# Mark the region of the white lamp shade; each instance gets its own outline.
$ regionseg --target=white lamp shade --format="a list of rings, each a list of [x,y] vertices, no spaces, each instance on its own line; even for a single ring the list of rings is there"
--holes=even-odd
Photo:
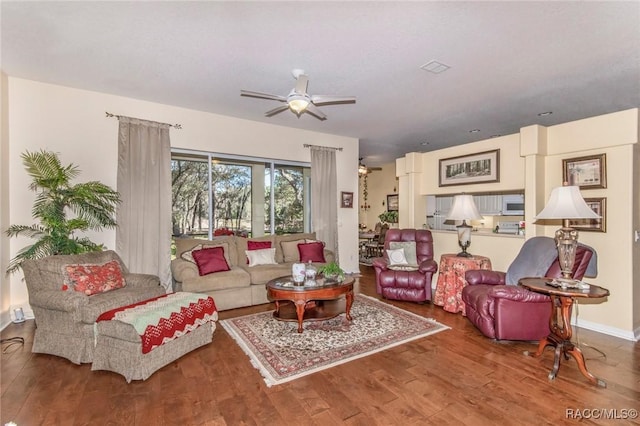
[[[469,194],[454,195],[452,207],[446,219],[453,220],[475,220],[484,218],[480,214],[473,200],[473,196]]]
[[[550,194],[548,202],[544,208],[534,219],[596,219],[601,217],[594,212],[586,203],[580,193],[578,186],[564,186],[554,188]]]
[[[305,110],[309,104],[309,102],[305,97],[301,96],[291,96],[290,98],[289,96],[288,104],[291,109],[298,114]]]

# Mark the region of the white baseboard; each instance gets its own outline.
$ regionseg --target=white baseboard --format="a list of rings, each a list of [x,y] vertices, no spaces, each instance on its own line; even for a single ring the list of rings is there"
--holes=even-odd
[[[596,323],[581,319],[572,318],[571,325],[579,327],[598,332],[623,339],[632,341],[636,341],[640,340],[640,327],[634,331],[629,331]]]

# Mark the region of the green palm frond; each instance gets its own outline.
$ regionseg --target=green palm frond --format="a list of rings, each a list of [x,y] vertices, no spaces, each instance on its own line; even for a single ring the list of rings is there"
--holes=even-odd
[[[38,259],[55,254],[53,248],[51,239],[48,236],[41,239],[35,243],[18,251],[17,255],[10,261],[6,272],[8,274],[16,272],[21,268],[21,264],[26,260],[33,259]]]
[[[9,237],[25,236],[37,240],[34,244],[20,250],[7,269],[7,274],[18,270],[24,260],[59,254],[72,254],[105,249],[102,245],[94,243],[85,237],[77,237],[73,233],[116,227],[115,212],[120,200],[119,194],[108,186],[96,181],[72,185],[71,181],[79,175],[79,169],[74,165],[63,166],[56,153],[42,150],[38,152],[26,152],[21,156],[26,170],[32,180],[29,188],[37,193],[32,208],[32,216],[40,222],[34,225],[11,225],[6,232]]]
[[[38,239],[47,234],[46,228],[36,225],[12,225],[7,229],[6,234],[8,237],[12,237],[23,236],[34,239]]]

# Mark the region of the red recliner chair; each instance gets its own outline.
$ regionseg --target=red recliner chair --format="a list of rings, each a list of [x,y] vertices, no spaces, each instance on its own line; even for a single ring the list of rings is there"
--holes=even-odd
[[[376,275],[376,287],[377,293],[388,299],[418,302],[430,301],[432,297],[431,290],[431,284],[433,276],[438,268],[437,264],[433,259],[433,240],[430,230],[402,229],[389,229],[386,234],[384,245],[384,257],[373,259],[373,265]],[[398,270],[390,269],[386,250],[390,248],[390,242],[415,242],[417,263],[415,270]]]
[[[550,298],[543,294],[530,291],[518,285],[506,285],[506,272],[483,270],[468,270],[464,276],[468,284],[463,290],[461,297],[466,306],[466,316],[484,335],[490,338],[500,340],[520,340],[529,341],[540,340],[550,334],[549,321],[552,308]],[[591,248],[578,244],[572,277],[581,280],[585,274],[594,253]],[[552,244],[548,250],[554,250],[556,254],[555,259],[544,276],[553,278],[562,276],[555,246]],[[537,239],[553,239],[546,237],[535,237],[526,241],[525,245]],[[522,246],[521,253],[526,247]]]

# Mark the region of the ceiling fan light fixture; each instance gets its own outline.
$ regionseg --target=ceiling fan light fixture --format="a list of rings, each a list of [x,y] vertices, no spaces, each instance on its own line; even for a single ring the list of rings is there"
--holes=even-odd
[[[366,175],[368,172],[368,168],[361,163],[360,162],[358,169],[358,174],[361,175]]]
[[[288,103],[289,107],[297,114],[299,115],[301,113],[306,109],[309,104],[309,100],[302,96],[293,96],[289,99]]]

